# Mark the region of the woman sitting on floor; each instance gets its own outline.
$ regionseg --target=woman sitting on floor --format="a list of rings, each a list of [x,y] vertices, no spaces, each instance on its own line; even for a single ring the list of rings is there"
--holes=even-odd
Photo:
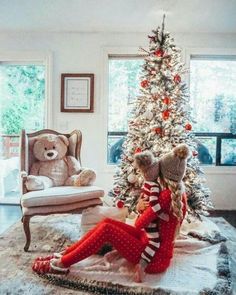
[[[136,165],[142,173],[145,179],[143,187],[143,191],[136,207],[139,214],[134,226],[107,218],[102,221],[78,241],[64,251],[58,254],[43,258],[37,258],[33,264],[33,270],[38,273],[52,273],[57,274],[68,273],[70,266],[98,252],[104,244],[108,243],[112,245],[120,255],[135,265],[135,273],[134,280],[141,283],[143,276],[143,268],[146,273],[159,273],[165,271],[168,267],[172,258],[175,238],[186,213],[186,199],[182,180],[185,174],[187,158],[189,154],[189,148],[182,143],[171,152],[165,155],[158,161],[148,152],[137,154],[135,159]],[[161,185],[165,188],[161,191],[156,179],[160,176]],[[111,253],[108,253],[106,257],[111,259]]]

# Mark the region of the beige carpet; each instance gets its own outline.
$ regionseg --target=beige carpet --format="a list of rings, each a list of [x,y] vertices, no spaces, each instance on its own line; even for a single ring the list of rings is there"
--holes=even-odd
[[[23,252],[24,236],[21,223],[17,223],[6,233],[0,236],[0,294],[18,295],[21,294],[31,295],[58,294],[92,294],[90,293],[69,289],[54,285],[48,280],[32,273],[31,268],[32,259],[40,255],[47,255],[52,252],[58,251],[79,238],[80,234],[79,226],[80,222],[80,216],[76,215],[41,217],[36,217],[32,219],[31,226],[32,236],[31,251],[27,253]],[[231,248],[231,252],[235,254],[236,231],[227,223],[222,219],[216,219],[217,224],[224,232],[224,234],[229,236],[231,241],[227,242]],[[110,292],[106,287],[103,294],[117,294],[120,289],[115,293],[111,287]],[[236,270],[235,257],[231,256],[231,267]],[[95,280],[88,290],[93,291],[93,286],[98,285]],[[173,293],[161,293],[153,291],[153,294],[175,294]],[[233,282],[236,277],[235,273],[233,273]],[[119,294],[128,294],[128,290],[127,291]],[[184,293],[188,295],[193,293]],[[94,278],[90,277],[91,281]],[[73,287],[73,283],[70,287]],[[86,283],[85,288],[86,291]]]
[[[31,264],[34,258],[41,255],[47,255],[52,252],[57,251],[61,249],[72,241],[77,240],[80,236],[79,231],[80,215],[67,216],[65,215],[55,216],[51,217],[36,217],[32,218],[31,224],[32,240],[30,248],[30,252],[24,253],[23,248],[25,239],[21,222],[19,222],[10,228],[8,232],[0,236],[0,295],[22,295],[20,294],[28,295],[61,294],[69,295],[74,294],[89,294],[83,292],[75,291],[58,287],[51,284],[47,281],[40,278],[31,271]]]

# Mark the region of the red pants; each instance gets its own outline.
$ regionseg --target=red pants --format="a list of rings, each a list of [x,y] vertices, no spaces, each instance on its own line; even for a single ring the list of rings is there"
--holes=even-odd
[[[66,251],[61,260],[64,266],[67,267],[80,261],[92,255],[97,253],[105,243],[109,243],[119,252],[121,256],[125,258],[130,262],[136,264],[139,262],[142,253],[147,244],[147,239],[142,239],[142,232],[134,227],[124,223],[107,218],[102,221],[77,242],[70,246]]]

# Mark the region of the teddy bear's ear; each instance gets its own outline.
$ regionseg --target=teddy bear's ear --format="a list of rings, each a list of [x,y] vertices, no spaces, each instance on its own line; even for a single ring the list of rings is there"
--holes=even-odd
[[[63,143],[67,146],[69,146],[69,141],[67,137],[63,135],[58,135],[58,138],[63,141]]]

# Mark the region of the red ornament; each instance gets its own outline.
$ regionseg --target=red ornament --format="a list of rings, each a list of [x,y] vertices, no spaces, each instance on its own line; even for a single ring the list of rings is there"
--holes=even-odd
[[[157,134],[161,134],[162,132],[162,128],[160,127],[158,127],[154,129],[155,133]]]
[[[187,131],[191,131],[192,129],[192,125],[189,123],[188,122],[185,126],[185,128]]]
[[[165,97],[163,100],[163,103],[167,105],[170,104],[171,100],[169,97]]]
[[[198,156],[198,152],[194,150],[192,153],[192,154],[194,157]]]
[[[162,117],[165,121],[166,120],[169,118],[170,114],[169,110],[166,110],[162,112]]]
[[[120,209],[124,207],[124,202],[120,200],[119,199],[116,203],[116,207]]]
[[[141,87],[146,88],[149,84],[148,80],[144,80],[142,81],[141,81],[140,85],[141,83]]]
[[[134,153],[136,154],[142,152],[141,148],[136,148]]]
[[[174,82],[176,83],[180,83],[181,82],[181,78],[177,73],[174,77]]]
[[[154,54],[158,57],[163,57],[164,53],[165,52],[161,49],[159,49],[155,51]]]

